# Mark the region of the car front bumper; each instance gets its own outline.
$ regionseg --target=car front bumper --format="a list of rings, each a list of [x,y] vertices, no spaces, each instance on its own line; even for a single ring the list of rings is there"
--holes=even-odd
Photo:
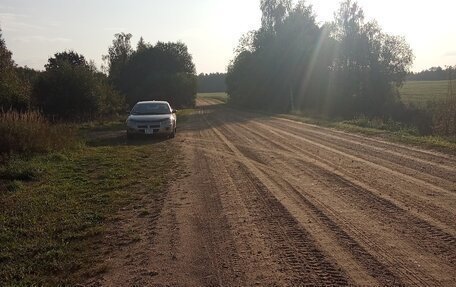
[[[170,126],[166,127],[127,127],[127,134],[134,135],[167,135],[172,134],[174,130],[173,126]]]

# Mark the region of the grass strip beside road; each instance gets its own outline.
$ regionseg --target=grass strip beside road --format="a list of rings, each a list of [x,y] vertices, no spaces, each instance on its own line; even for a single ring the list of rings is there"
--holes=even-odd
[[[377,120],[358,119],[345,121],[332,120],[311,118],[304,115],[290,114],[282,114],[278,116],[285,118],[309,124],[317,125],[325,127],[332,128],[348,132],[361,134],[368,136],[381,138],[389,141],[417,146],[424,148],[431,149],[450,154],[456,154],[456,137],[445,137],[430,135],[425,136],[419,135],[415,129],[402,125],[396,122],[388,122]]]
[[[178,166],[177,150],[171,141],[150,140],[127,144],[123,139],[123,132],[117,131],[119,137],[112,140],[106,139],[97,144],[87,145],[66,152],[24,157],[15,156],[0,168],[0,267],[1,286],[64,285],[79,283],[86,278],[103,271],[96,262],[101,260],[100,245],[108,223],[112,221],[119,210],[136,202],[145,195],[153,196],[164,191],[173,168]]]

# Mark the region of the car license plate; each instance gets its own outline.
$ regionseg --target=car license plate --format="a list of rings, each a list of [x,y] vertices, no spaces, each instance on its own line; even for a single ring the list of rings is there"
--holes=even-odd
[[[145,134],[152,135],[154,133],[153,129],[149,128],[148,128],[146,129],[145,130]]]

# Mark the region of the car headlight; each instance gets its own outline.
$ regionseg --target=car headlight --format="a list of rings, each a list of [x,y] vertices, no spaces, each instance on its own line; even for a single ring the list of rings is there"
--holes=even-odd
[[[126,120],[127,127],[132,128],[136,127],[135,126],[135,121],[131,120],[132,119],[127,119],[127,122]]]
[[[163,127],[168,127],[172,125],[172,121],[171,119],[167,119],[163,121],[162,120],[161,125]]]

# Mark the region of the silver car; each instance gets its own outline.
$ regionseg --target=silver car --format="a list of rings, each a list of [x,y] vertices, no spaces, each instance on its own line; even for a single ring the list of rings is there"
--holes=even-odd
[[[165,135],[173,138],[176,133],[176,110],[172,109],[169,103],[165,101],[145,101],[143,102],[138,102],[131,111],[126,121],[127,129],[127,138],[131,139],[134,135]]]

